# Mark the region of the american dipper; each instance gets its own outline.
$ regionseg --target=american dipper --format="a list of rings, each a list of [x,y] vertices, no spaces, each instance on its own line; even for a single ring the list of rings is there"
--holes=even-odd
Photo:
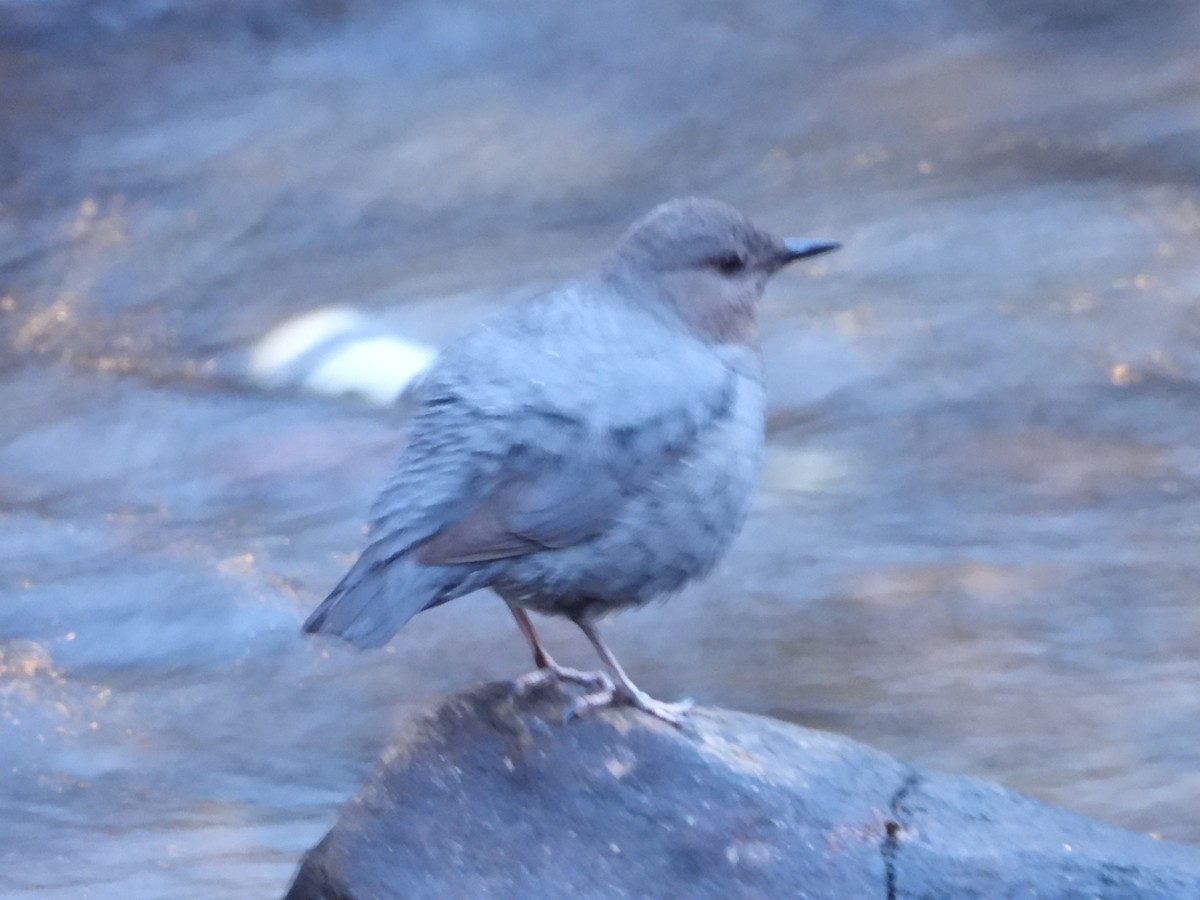
[[[519,690],[562,679],[595,688],[572,704],[567,716],[624,702],[678,726],[690,703],[658,702],[635,686],[596,631],[597,618],[675,591],[713,568],[746,518],[764,435],[764,401],[756,310],[768,278],[787,263],[837,249],[835,242],[778,239],[727,205],[706,199],[677,199],[660,205],[629,229],[594,273],[499,315],[444,350],[412,392],[417,408],[409,439],[371,512],[370,545],[304,625],[306,632],[334,634],[361,648],[382,646],[417,613],[487,586],[504,598],[532,650],[536,670],[517,680]],[[540,643],[526,610],[567,617],[582,629],[613,676],[559,666]]]

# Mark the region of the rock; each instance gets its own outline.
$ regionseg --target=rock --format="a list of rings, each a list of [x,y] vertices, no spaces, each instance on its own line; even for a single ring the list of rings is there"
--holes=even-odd
[[[487,685],[449,699],[419,718],[385,756],[322,842],[306,855],[286,900],[381,900],[385,898],[807,898],[811,900],[1023,898],[1142,900],[1200,897],[1200,852],[1095,822],[979,780],[922,772],[847,739],[764,718],[713,709],[695,709],[689,729],[679,732],[639,712],[616,709],[561,725],[567,695],[554,691],[514,701],[507,685]]]

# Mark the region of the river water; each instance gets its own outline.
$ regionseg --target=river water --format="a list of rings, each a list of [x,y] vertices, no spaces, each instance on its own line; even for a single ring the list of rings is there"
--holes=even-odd
[[[244,375],[249,349],[279,321],[332,303],[364,310],[404,337],[437,345],[496,306],[586,268],[631,220],[660,199],[693,192],[731,201],[774,230],[844,240],[842,252],[776,280],[763,312],[772,424],[760,495],[747,528],[715,576],[676,599],[613,620],[607,634],[629,670],[650,693],[768,714],[843,733],[922,765],[987,777],[1095,817],[1178,841],[1200,843],[1200,153],[1200,15],[1187,3],[885,0],[881,2],[594,4],[456,2],[0,1],[0,774],[0,894],[47,899],[275,896],[411,712],[451,690],[525,670],[525,647],[498,600],[478,594],[419,617],[385,650],[362,655],[298,634],[299,625],[361,547],[360,522],[403,437],[403,414],[359,401],[255,387]],[[583,639],[558,622],[543,629],[561,660],[591,665]]]

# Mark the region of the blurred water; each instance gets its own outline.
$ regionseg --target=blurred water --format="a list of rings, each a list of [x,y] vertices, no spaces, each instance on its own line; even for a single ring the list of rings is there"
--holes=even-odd
[[[0,892],[15,897],[273,896],[408,714],[444,691],[525,670],[523,643],[495,598],[476,595],[420,617],[385,651],[361,656],[298,635],[298,624],[360,548],[360,521],[402,437],[403,416],[358,404],[248,388],[240,377],[250,345],[280,320],[335,302],[375,310],[408,339],[441,343],[493,307],[586,267],[635,215],[675,193],[715,194],[776,229],[844,239],[837,257],[777,280],[764,313],[773,425],[761,492],[746,532],[713,580],[608,626],[618,654],[646,689],[836,729],[921,764],[983,775],[1108,821],[1197,843],[1200,794],[1200,262],[1200,20],[1189,4],[910,2],[810,3],[622,5],[439,3],[6,2],[0,8],[0,766]],[[545,625],[559,657],[589,664],[588,650],[568,626]]]

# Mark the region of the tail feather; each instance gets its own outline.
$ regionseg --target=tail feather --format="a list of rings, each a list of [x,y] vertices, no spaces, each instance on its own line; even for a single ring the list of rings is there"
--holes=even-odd
[[[302,625],[305,632],[335,635],[362,649],[383,646],[417,613],[446,599],[459,579],[452,568],[425,566],[406,556],[388,560],[376,546],[371,546],[330,594]]]

